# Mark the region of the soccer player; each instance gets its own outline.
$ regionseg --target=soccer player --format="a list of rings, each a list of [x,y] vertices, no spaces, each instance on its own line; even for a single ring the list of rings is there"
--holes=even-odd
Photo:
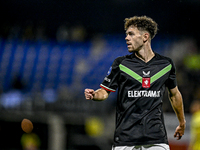
[[[157,23],[152,19],[146,16],[136,16],[125,19],[126,42],[128,51],[132,54],[116,58],[113,63],[102,83],[99,85],[102,87],[94,91],[93,89],[85,89],[85,98],[89,100],[102,101],[108,98],[110,92],[115,92],[118,87],[118,94],[116,110],[116,125],[112,150],[169,150],[169,146],[165,127],[164,123],[162,106],[165,87],[168,87],[170,101],[179,121],[179,124],[175,130],[174,136],[178,141],[183,136],[186,124],[183,107],[182,97],[180,91],[178,90],[174,63],[170,58],[163,56],[153,51],[151,47],[151,41],[157,33]]]

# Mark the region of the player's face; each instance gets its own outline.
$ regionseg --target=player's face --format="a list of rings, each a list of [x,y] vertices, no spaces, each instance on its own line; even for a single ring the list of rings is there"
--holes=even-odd
[[[132,26],[130,26],[126,31],[126,38],[125,38],[127,46],[129,52],[139,51],[142,47],[144,43],[143,40],[143,36],[142,32],[137,29],[136,27]]]

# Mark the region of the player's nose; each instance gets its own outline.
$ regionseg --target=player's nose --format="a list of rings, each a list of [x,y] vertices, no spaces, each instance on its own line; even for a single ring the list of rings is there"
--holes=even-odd
[[[125,40],[128,41],[129,41],[129,35],[126,35]]]

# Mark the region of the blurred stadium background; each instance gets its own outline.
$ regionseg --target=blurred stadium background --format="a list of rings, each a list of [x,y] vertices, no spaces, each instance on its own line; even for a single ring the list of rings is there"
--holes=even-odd
[[[186,134],[180,142],[173,139],[173,133],[177,124],[177,120],[169,102],[166,94],[163,107],[170,144],[172,150],[186,150],[190,139],[190,105],[193,100],[200,99],[200,76],[200,53],[199,46],[200,38],[198,21],[200,10],[200,0],[165,0],[161,1],[155,0],[45,0],[22,0],[18,1],[14,0],[0,0],[0,14],[1,18],[0,29],[0,150],[19,150],[24,149],[29,150],[30,145],[35,145],[37,150],[78,150],[84,148],[88,150],[111,150],[114,127],[115,116],[115,103],[116,93],[112,93],[108,100],[100,103],[96,102],[88,101],[84,99],[84,89],[88,87],[96,89],[102,81],[114,59],[119,56],[128,54],[126,49],[124,29],[124,18],[136,15],[146,15],[153,18],[158,24],[159,30],[158,34],[152,42],[152,46],[154,51],[172,58],[176,64],[179,88],[183,95],[187,122]],[[23,118],[28,118],[33,122],[34,126],[33,134],[25,135],[20,127],[20,123]]]

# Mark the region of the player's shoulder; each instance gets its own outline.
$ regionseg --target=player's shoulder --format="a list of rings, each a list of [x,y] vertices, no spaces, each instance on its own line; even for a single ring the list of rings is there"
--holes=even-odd
[[[121,63],[123,60],[127,59],[131,59],[132,55],[125,55],[123,56],[118,56],[114,61],[117,63]]]
[[[168,62],[173,63],[173,60],[169,57],[159,54],[155,52],[154,52],[156,56],[157,59],[168,61]]]

